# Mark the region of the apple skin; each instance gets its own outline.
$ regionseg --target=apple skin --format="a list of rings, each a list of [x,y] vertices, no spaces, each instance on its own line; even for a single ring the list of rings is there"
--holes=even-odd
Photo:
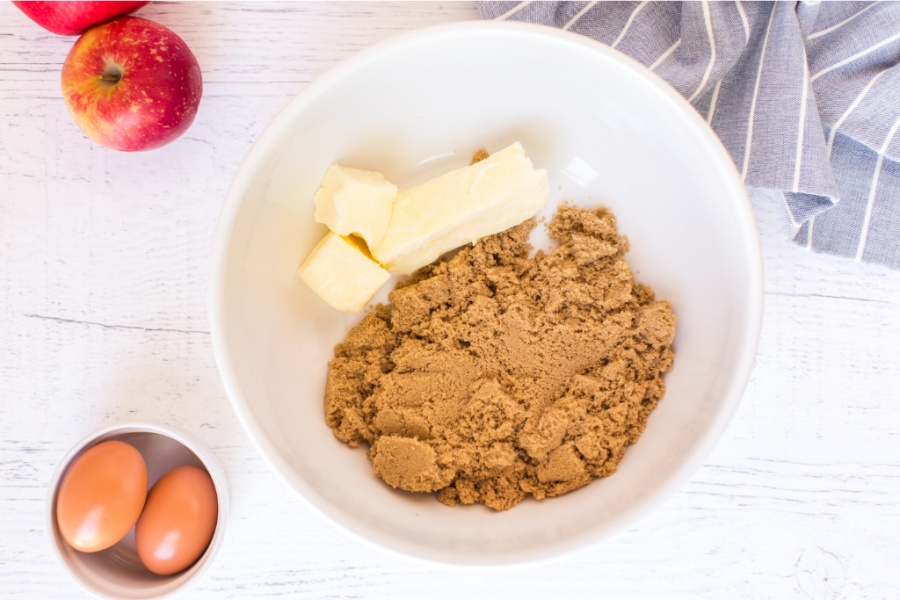
[[[124,15],[135,11],[149,3],[149,1],[30,1],[14,0],[12,3],[34,22],[51,32],[60,35],[78,35],[91,26],[118,16]]]
[[[93,140],[104,146],[123,151],[151,150],[171,142],[187,130],[195,118],[202,93],[202,77],[198,62],[184,41],[169,29],[152,21],[138,17],[122,17],[91,28],[77,40],[64,62],[61,79],[64,100],[77,125]]]

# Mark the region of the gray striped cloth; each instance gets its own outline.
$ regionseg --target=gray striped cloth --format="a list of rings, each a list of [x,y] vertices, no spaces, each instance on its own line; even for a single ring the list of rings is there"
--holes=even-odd
[[[779,191],[794,229],[794,241],[806,249],[900,268],[900,2],[703,2],[479,2],[483,17],[554,25],[590,37],[628,54],[660,75],[686,97],[714,129],[730,153],[747,186]]]

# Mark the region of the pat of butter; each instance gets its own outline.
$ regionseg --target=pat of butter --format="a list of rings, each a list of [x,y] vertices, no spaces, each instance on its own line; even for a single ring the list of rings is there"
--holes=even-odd
[[[350,237],[345,237],[329,232],[318,244],[299,268],[298,277],[332,307],[345,312],[356,312],[362,310],[375,294],[390,278],[390,274],[371,258],[360,240]]]
[[[388,227],[392,209],[398,190],[397,186],[387,181],[381,173],[345,167],[334,164],[327,169],[322,182],[315,195],[315,220],[326,225],[334,232],[342,236],[359,235],[370,247],[380,241]]]
[[[432,262],[446,252],[517,225],[538,213],[548,200],[549,185],[546,171],[534,169],[521,144],[516,143],[475,164],[451,172],[399,193],[394,203],[389,225],[383,239],[370,246],[372,256],[393,274],[408,274]]]

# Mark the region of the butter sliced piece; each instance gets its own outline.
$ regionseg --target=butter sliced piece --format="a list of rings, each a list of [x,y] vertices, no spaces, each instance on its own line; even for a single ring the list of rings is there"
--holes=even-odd
[[[322,182],[315,195],[315,220],[326,225],[334,232],[342,236],[357,235],[366,241],[370,247],[381,240],[387,229],[398,190],[397,186],[386,180],[381,173],[345,167],[333,163],[327,170]]]
[[[538,213],[548,200],[549,186],[546,169],[535,170],[521,144],[517,142],[475,164],[450,172],[398,194],[386,233],[380,241],[369,246],[373,257],[393,274],[409,274],[432,262],[446,252],[516,225]]]
[[[317,245],[299,268],[298,273],[299,278],[330,305],[338,310],[346,312],[356,312],[362,310],[377,292],[390,278],[390,274],[371,258],[361,240],[340,236],[330,231]]]

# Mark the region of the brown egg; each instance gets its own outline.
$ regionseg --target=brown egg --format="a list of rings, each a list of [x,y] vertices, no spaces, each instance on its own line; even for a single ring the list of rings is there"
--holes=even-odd
[[[106,441],[89,448],[71,465],[62,480],[57,497],[56,516],[61,535],[70,546],[82,552],[97,552],[112,546],[125,536],[138,519],[147,497],[148,475],[146,465],[139,451],[129,444],[119,441]]]
[[[191,466],[185,466],[173,470],[159,479],[150,491],[145,507],[136,526],[135,539],[139,558],[150,571],[160,575],[174,574],[189,567],[204,553],[212,538],[216,525],[218,513],[218,499],[214,485],[206,470]]]

